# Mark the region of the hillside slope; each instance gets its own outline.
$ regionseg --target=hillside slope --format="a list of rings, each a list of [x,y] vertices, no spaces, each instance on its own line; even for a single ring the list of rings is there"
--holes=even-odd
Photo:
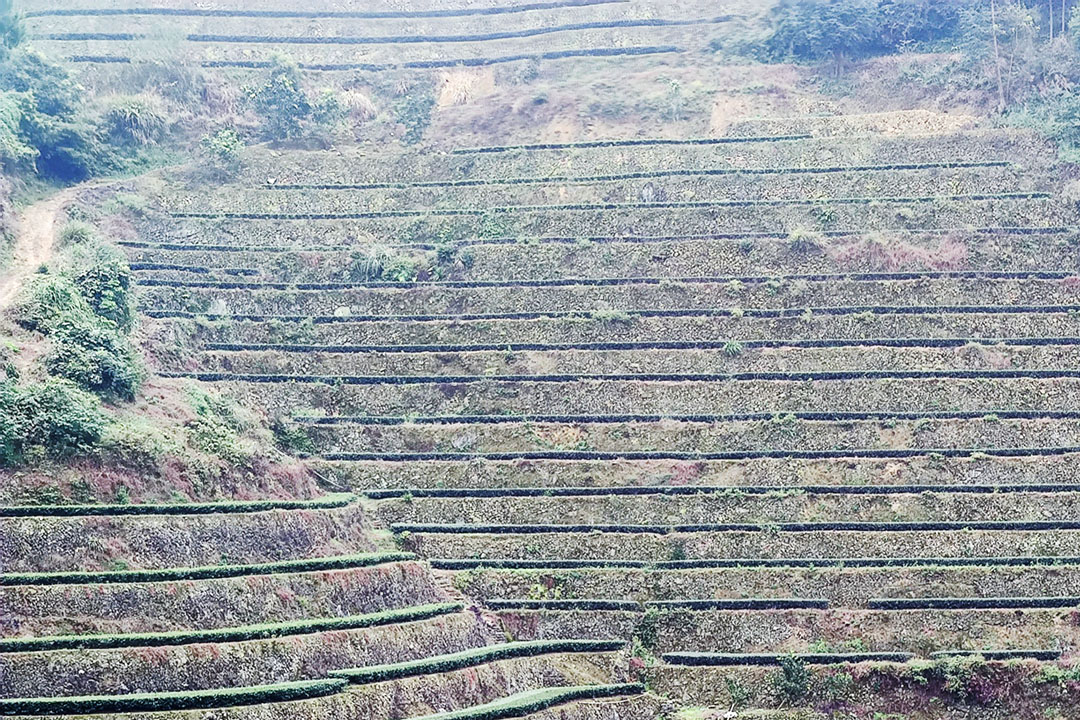
[[[227,168],[206,159],[58,196],[28,210],[7,290],[46,261],[61,215],[90,224],[124,253],[138,300],[138,341],[149,378],[133,400],[108,409],[198,445],[184,463],[114,467],[108,454],[54,466],[5,470],[0,522],[0,714],[156,717],[645,720],[663,718],[1073,718],[1080,703],[1080,488],[1075,479],[1080,449],[1080,249],[1072,173],[1045,137],[985,117],[987,92],[934,96],[919,74],[953,60],[931,52],[864,61],[835,81],[827,68],[755,62],[731,46],[764,35],[771,3],[626,0],[317,3],[301,10],[288,3],[55,4],[26,2],[34,42],[70,63],[94,92],[113,93],[165,69],[203,73],[215,91],[191,122],[210,133],[225,125],[254,141],[252,113],[224,99],[259,84],[286,48],[308,88],[331,88],[351,102],[342,130],[244,148]],[[18,329],[24,372],[46,339]]]

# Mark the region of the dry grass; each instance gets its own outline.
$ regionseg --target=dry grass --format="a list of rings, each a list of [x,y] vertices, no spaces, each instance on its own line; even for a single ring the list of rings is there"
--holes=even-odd
[[[495,91],[495,82],[494,71],[489,67],[479,69],[456,69],[440,73],[438,81],[438,90],[437,103],[439,108],[462,105],[466,105],[478,99],[491,94]]]

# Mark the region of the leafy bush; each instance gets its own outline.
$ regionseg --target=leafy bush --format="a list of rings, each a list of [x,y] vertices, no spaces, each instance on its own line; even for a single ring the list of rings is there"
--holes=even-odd
[[[6,165],[13,166],[30,162],[36,157],[36,150],[31,146],[27,144],[21,134],[22,110],[19,98],[15,93],[3,92],[0,96],[0,165]]]
[[[142,377],[142,371],[137,352],[130,342],[112,327],[102,322],[89,323],[74,322],[62,324],[51,336],[51,346],[44,358],[45,366],[50,373],[73,381],[83,388],[106,395],[111,395],[133,401]]]
[[[418,277],[420,266],[420,259],[406,255],[395,255],[387,261],[382,269],[381,276],[382,279],[390,282],[410,282],[414,280]]]
[[[203,159],[218,176],[227,178],[236,174],[241,169],[241,154],[244,147],[243,141],[239,134],[233,128],[224,128],[211,135],[207,135],[202,138],[200,144],[200,153]]]
[[[295,455],[300,454],[313,454],[318,450],[306,427],[286,417],[280,417],[275,419],[271,426],[275,441],[279,449],[287,453]]]
[[[303,87],[301,73],[296,62],[285,56],[275,56],[271,62],[270,72],[262,84],[246,89],[247,96],[253,108],[263,121],[263,133],[267,139],[274,141],[295,140],[309,136],[317,131],[331,129],[344,118],[346,110],[334,92],[325,89],[315,100],[309,98]]]
[[[121,331],[128,332],[133,328],[135,320],[134,304],[132,294],[133,276],[124,254],[116,248],[102,245],[94,245],[74,257],[74,284],[95,314],[104,319]]]
[[[52,274],[36,275],[17,298],[14,310],[14,317],[19,324],[28,329],[37,331],[47,335],[55,331],[66,321],[89,319],[93,313],[85,299],[72,282],[67,278]]]
[[[429,89],[421,92],[410,93],[404,96],[397,104],[395,108],[396,121],[405,127],[403,139],[406,144],[416,144],[420,142],[430,123],[435,101],[434,95]]]
[[[33,51],[20,48],[8,55],[0,65],[0,87],[9,89],[5,124],[10,127],[14,114],[11,107],[13,101],[17,106],[18,142],[31,152],[17,152],[20,162],[47,176],[64,181],[79,181],[95,173],[109,168],[111,161],[104,149],[94,127],[80,112],[82,91],[65,69]],[[4,140],[5,154],[11,155],[11,136]]]
[[[774,683],[778,693],[787,700],[794,702],[803,699],[809,692],[812,673],[805,661],[795,655],[780,658],[781,671],[774,678]]]
[[[122,144],[143,145],[152,144],[161,139],[167,129],[168,121],[160,100],[151,95],[121,95],[106,99],[102,120],[106,132],[117,142]]]
[[[11,54],[4,63],[0,64],[0,87],[28,97],[29,107],[33,112],[51,116],[72,116],[80,106],[82,90],[63,66],[51,62],[43,55],[33,50],[21,48]]]
[[[192,390],[188,395],[195,415],[186,425],[186,429],[193,444],[201,451],[217,457],[235,465],[245,465],[251,460],[251,453],[242,441],[240,434],[249,429],[249,424],[238,414],[237,410],[231,403],[224,399],[201,390]]]
[[[34,459],[60,459],[88,451],[99,441],[109,422],[97,399],[65,380],[49,380],[24,387],[7,380],[0,380],[0,466],[15,466]]]
[[[38,276],[20,296],[15,309],[16,320],[25,327],[43,333],[53,341],[44,359],[46,368],[55,375],[74,381],[85,389],[129,400],[133,399],[142,377],[142,368],[138,353],[124,333],[132,327],[134,315],[130,298],[130,270],[118,251],[98,247],[87,250],[73,262],[73,277],[49,274]]]

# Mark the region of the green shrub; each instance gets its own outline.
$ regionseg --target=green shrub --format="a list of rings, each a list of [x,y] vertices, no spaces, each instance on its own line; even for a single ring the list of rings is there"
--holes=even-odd
[[[643,647],[650,650],[654,650],[657,646],[659,640],[660,610],[654,606],[649,606],[646,609],[634,630],[633,638]]]
[[[137,351],[122,331],[130,328],[133,316],[129,298],[130,278],[126,263],[115,259],[108,261],[108,251],[94,251],[92,257],[107,259],[78,265],[75,282],[65,276],[48,274],[37,277],[20,297],[15,309],[16,320],[25,327],[45,334],[53,341],[44,359],[46,368],[54,375],[73,381],[85,389],[129,400],[133,399],[142,377],[141,362]]]
[[[139,145],[153,144],[162,138],[166,131],[168,124],[167,116],[160,100],[152,95],[118,95],[105,100],[102,121],[105,130],[113,140],[120,144]]]
[[[305,91],[299,66],[290,58],[280,55],[273,57],[268,75],[260,85],[247,88],[246,93],[251,106],[263,122],[263,135],[270,141],[283,141],[300,139],[321,131],[331,130],[342,121],[347,111],[335,92],[324,89],[313,101]]]
[[[773,9],[771,33],[765,43],[765,51],[772,59],[815,61],[833,59],[838,65],[847,59],[894,52],[915,43],[933,44],[952,37],[961,25],[961,15],[965,8],[977,6],[977,0],[952,0],[946,3],[939,0],[906,0],[900,3],[893,0],[784,0]]]
[[[14,11],[14,0],[0,0],[0,60],[5,59],[8,53],[24,41],[26,33],[22,14]]]
[[[238,414],[237,410],[229,401],[201,390],[191,390],[188,395],[195,416],[185,424],[185,428],[191,441],[200,451],[219,458],[234,465],[245,465],[250,461],[252,452],[243,443],[240,435],[249,429],[249,423]]]
[[[398,123],[404,126],[405,130],[403,141],[407,144],[416,144],[421,141],[431,121],[431,117],[435,102],[435,97],[429,88],[422,91],[411,92],[404,96],[397,104],[395,108],[395,117]]]
[[[301,454],[314,454],[317,449],[306,427],[286,417],[280,417],[275,419],[271,426],[277,446],[284,452],[294,455]]]
[[[129,340],[107,324],[101,321],[89,323],[64,323],[51,334],[52,344],[44,359],[45,366],[51,374],[74,381],[83,388],[106,395],[110,395],[133,401],[142,377],[141,363],[137,352]]]
[[[96,315],[106,320],[119,330],[126,332],[132,330],[135,320],[135,313],[132,292],[133,276],[124,254],[116,248],[96,244],[74,258],[73,280],[80,293]]]
[[[44,274],[35,276],[17,299],[14,308],[14,318],[19,324],[28,329],[37,331],[47,335],[53,332],[63,323],[90,321],[93,311],[76,286],[68,279],[58,275]]]
[[[97,399],[65,380],[50,380],[21,387],[9,380],[0,380],[0,466],[16,466],[35,459],[60,459],[87,452],[98,443],[108,424],[108,418]]]
[[[0,87],[11,90],[18,107],[18,137],[21,144],[30,149],[32,157],[25,157],[25,163],[42,175],[66,182],[79,181],[111,167],[111,161],[93,125],[80,114],[81,90],[64,68],[47,60],[41,55],[32,51],[20,49],[11,53],[5,62],[0,62]]]
[[[22,109],[19,98],[15,93],[5,92],[0,92],[0,163],[11,166],[31,163],[36,156],[36,150],[25,142],[21,134]]]
[[[224,128],[211,135],[204,136],[200,142],[200,153],[203,159],[210,169],[220,176],[226,178],[234,176],[241,168],[242,164],[241,156],[244,146],[243,140],[233,128]]]
[[[793,655],[780,658],[781,671],[774,678],[774,684],[778,693],[787,700],[793,702],[798,701],[805,697],[809,692],[812,673],[805,661]]]
[[[420,259],[406,255],[396,255],[391,258],[385,263],[381,273],[381,278],[386,281],[393,282],[410,282],[414,280],[418,277],[420,265]]]

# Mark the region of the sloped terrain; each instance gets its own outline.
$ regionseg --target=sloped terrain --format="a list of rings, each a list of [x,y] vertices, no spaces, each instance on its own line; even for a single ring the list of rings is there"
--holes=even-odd
[[[297,424],[305,459],[326,493],[313,499],[184,504],[0,507],[0,715],[152,714],[157,717],[531,718],[649,720],[703,705],[759,718],[890,717],[1074,717],[1080,694],[1074,657],[1080,647],[1080,369],[1080,226],[1050,146],[1032,133],[918,111],[740,120],[703,136],[652,135],[481,146],[466,142],[430,147],[252,148],[237,178],[215,185],[191,168],[169,169],[138,186],[150,199],[121,243],[137,279],[146,347],[156,377],[211,387],[263,414]],[[81,66],[137,65],[163,37],[183,62],[224,71],[259,71],[283,45],[313,74],[536,61],[583,64],[590,53],[641,64],[648,56],[703,52],[718,25],[748,26],[764,10],[755,3],[562,1],[533,3],[341,3],[304,11],[285,3],[216,6],[28,3],[30,29],[46,47]]]

